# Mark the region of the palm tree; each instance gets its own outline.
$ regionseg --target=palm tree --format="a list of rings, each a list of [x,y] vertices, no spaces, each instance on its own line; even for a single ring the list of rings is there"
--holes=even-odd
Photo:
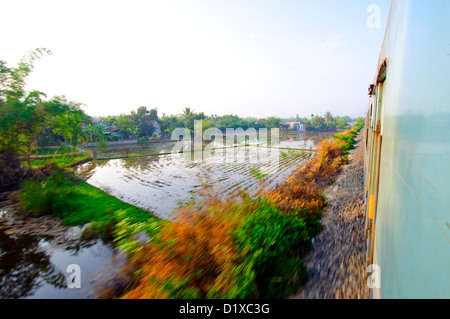
[[[186,107],[181,115],[181,117],[184,122],[186,127],[190,129],[193,129],[193,121],[195,114],[189,107]]]
[[[332,120],[332,114],[330,112],[326,112],[324,118],[327,125],[329,125],[329,124]]]

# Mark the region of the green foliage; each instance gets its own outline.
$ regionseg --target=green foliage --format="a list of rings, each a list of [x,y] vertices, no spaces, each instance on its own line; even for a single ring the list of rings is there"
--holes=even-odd
[[[37,91],[26,92],[25,88],[26,82],[34,67],[34,62],[40,59],[45,54],[52,54],[49,50],[38,48],[26,55],[18,64],[17,68],[7,68],[5,62],[0,61],[0,150],[5,150],[27,155],[28,166],[31,166],[30,155],[36,148],[36,142],[52,139],[57,135],[66,142],[70,142],[75,147],[84,134],[79,124],[88,117],[80,108],[80,104],[69,101],[63,97],[55,97],[48,101],[44,93]],[[47,139],[42,136],[49,136]]]
[[[108,141],[107,143],[106,139],[101,139],[98,144],[97,149],[97,151],[106,150],[108,147]]]
[[[211,288],[206,297],[206,298],[211,299],[246,299],[253,298],[257,295],[256,280],[256,272],[253,266],[251,259],[248,259],[232,268],[229,274],[227,274],[227,278],[233,278],[234,284],[224,291],[223,290],[219,292],[219,287],[215,286]]]
[[[300,286],[307,282],[307,270],[303,263],[302,258],[297,256],[280,256],[272,271],[272,274],[269,274],[269,277],[263,277],[263,282],[261,294],[264,298],[273,299],[286,297],[297,293]]]
[[[189,286],[190,278],[188,278],[181,280],[177,278],[166,277],[164,281],[160,281],[160,285],[162,286],[164,291],[169,292],[168,299],[200,299],[202,295],[198,288]]]
[[[201,218],[192,215],[182,222],[166,222],[169,228],[163,227],[161,222],[149,221],[137,223],[126,218],[121,218],[115,229],[115,238],[118,248],[123,249],[137,262],[139,286],[125,294],[126,298],[158,297],[171,298],[283,298],[295,292],[306,279],[306,270],[302,263],[302,256],[311,247],[312,239],[320,230],[320,223],[305,210],[286,214],[279,210],[270,199],[261,197],[253,198],[243,196],[242,201],[221,203],[217,202],[207,209],[211,209],[226,212],[226,220],[221,224],[219,215],[210,216],[211,212]],[[213,278],[214,284],[203,286],[201,278]],[[223,262],[218,264],[216,257]],[[228,229],[226,225],[235,225]],[[147,238],[141,238],[143,233]]]
[[[92,222],[82,233],[82,237],[87,240],[99,237],[101,238],[105,241],[112,241],[114,237],[113,238],[114,226],[115,228],[115,223],[114,219],[109,219],[111,220],[104,220],[96,222]]]
[[[79,143],[81,139],[86,136],[81,127],[81,123],[88,120],[88,117],[81,108],[82,104],[71,101],[63,96],[57,96],[47,102],[45,106],[47,115],[45,123],[54,133],[62,137],[64,141],[70,142],[71,145],[75,148]]]
[[[150,239],[154,237],[161,229],[164,224],[169,223],[165,220],[159,220],[155,218],[151,218],[144,221],[136,222],[134,219],[130,218],[126,211],[120,210],[115,212],[115,219],[118,220],[114,233],[114,237],[117,249],[122,249],[129,254],[132,255],[138,251],[142,245],[142,242],[136,239],[139,235],[144,234]]]
[[[54,165],[62,166],[74,163],[81,160],[88,158],[89,157],[85,155],[81,155],[79,156],[59,156],[54,158],[38,159],[33,159],[30,161],[31,165],[31,167],[39,167],[44,166],[48,164],[56,164]],[[28,162],[22,162],[23,167],[28,167]]]
[[[265,174],[261,172],[260,168],[256,167],[252,168],[250,170],[251,175],[258,179],[263,179],[269,175],[268,173]]]
[[[349,163],[349,159],[347,155],[346,155],[342,157],[342,160],[344,164],[348,164]]]
[[[134,134],[137,136],[151,136],[153,133],[155,129],[151,124],[150,121],[153,119],[157,119],[157,113],[156,109],[149,110],[144,106],[140,106],[135,113],[133,110],[131,113],[131,117],[133,118],[134,122],[138,129],[139,134]]]
[[[117,122],[117,126],[120,131],[122,134],[133,135],[133,134],[138,128],[135,124],[135,123],[132,117],[128,115],[123,115],[118,117]]]
[[[257,205],[254,212],[245,217],[241,227],[233,233],[237,246],[243,251],[245,251],[246,263],[252,265],[254,270],[259,292],[261,298],[275,297],[285,297],[286,287],[282,285],[277,285],[273,283],[273,278],[282,276],[283,281],[294,282],[297,289],[299,283],[304,279],[304,275],[299,275],[291,266],[301,269],[301,262],[300,257],[303,252],[310,248],[312,239],[317,233],[308,228],[307,224],[299,215],[295,214],[288,216],[275,207],[274,203],[267,199],[259,198],[256,201]]]
[[[358,118],[356,120],[356,124],[355,126],[357,131],[358,131],[363,127],[365,126],[365,121],[363,117]]]
[[[354,148],[354,146],[355,142],[353,133],[351,133],[351,136],[342,134],[333,135],[332,138],[338,141],[342,141],[345,142],[340,144],[340,148],[344,153],[348,153],[348,151]]]
[[[283,159],[289,157],[297,158],[300,157],[305,156],[305,152],[303,151],[297,151],[289,150],[286,152],[282,151],[280,152],[281,156]]]
[[[60,168],[55,167],[53,173],[48,177],[42,180],[27,180],[22,184],[20,192],[20,200],[24,213],[36,215],[54,214],[62,218],[63,222],[68,225],[76,225],[80,226],[85,224],[94,222],[90,229],[91,233],[97,233],[106,235],[105,230],[111,231],[113,226],[123,218],[129,218],[130,221],[137,222],[143,222],[154,218],[148,212],[127,204],[82,181]]]
[[[76,210],[77,204],[74,189],[70,186],[73,186],[74,182],[65,178],[63,170],[55,167],[52,175],[42,181],[28,180],[23,183],[20,193],[20,198],[23,209],[28,213],[33,215],[56,214],[62,211],[67,212],[72,212]]]

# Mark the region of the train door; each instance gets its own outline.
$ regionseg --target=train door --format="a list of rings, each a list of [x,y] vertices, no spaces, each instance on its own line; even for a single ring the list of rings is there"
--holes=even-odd
[[[368,132],[366,159],[368,163],[366,174],[367,174],[366,185],[366,230],[365,232],[367,240],[367,266],[373,264],[375,243],[375,227],[377,206],[378,198],[379,180],[380,165],[382,146],[382,117],[384,102],[383,97],[386,75],[386,62],[384,62],[379,73],[376,87],[374,88],[372,106],[370,114]]]

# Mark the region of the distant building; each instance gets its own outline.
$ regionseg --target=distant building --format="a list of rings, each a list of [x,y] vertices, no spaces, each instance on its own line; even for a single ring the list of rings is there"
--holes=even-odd
[[[106,127],[106,131],[109,132],[111,136],[120,137],[122,136],[119,130],[116,126],[112,126],[110,127]]]
[[[107,127],[107,123],[106,125],[103,121],[99,121],[95,120],[92,122],[93,126],[97,126],[99,125],[103,127]]]
[[[280,124],[281,128],[289,128],[294,131],[306,132],[307,131],[307,127],[305,122],[283,122],[281,123]]]

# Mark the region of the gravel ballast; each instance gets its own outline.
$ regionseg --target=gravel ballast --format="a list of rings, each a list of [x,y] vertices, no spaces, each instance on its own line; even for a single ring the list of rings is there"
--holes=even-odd
[[[293,298],[298,299],[369,299],[369,291],[366,285],[365,269],[366,259],[366,240],[364,236],[365,220],[364,197],[364,164],[363,135],[360,131],[356,139],[355,149],[349,154],[349,164],[344,167],[335,182],[323,191],[327,199],[327,206],[323,212],[322,224],[324,229],[314,240],[313,248],[305,257],[304,262],[308,271],[308,281]]]

